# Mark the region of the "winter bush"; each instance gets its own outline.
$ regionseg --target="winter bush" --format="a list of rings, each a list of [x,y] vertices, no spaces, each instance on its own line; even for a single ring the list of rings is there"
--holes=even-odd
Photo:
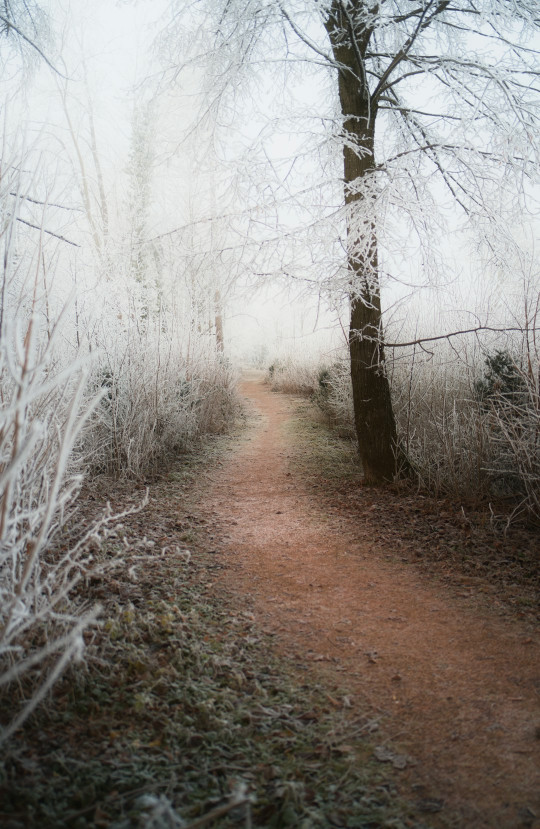
[[[315,361],[300,358],[286,357],[286,358],[274,361],[267,370],[267,381],[273,390],[281,392],[306,396],[310,396],[315,393],[318,385],[318,373],[320,369]]]
[[[520,346],[516,343],[514,355],[507,350],[495,348],[483,356],[479,350],[447,351],[441,347],[434,355],[398,357],[390,361],[390,376],[399,441],[415,472],[420,488],[436,496],[485,501],[507,499],[509,513],[524,511],[531,517],[540,518],[540,427],[539,362],[532,349],[527,349],[527,359],[520,357]],[[292,360],[282,364],[276,362],[269,374],[269,381],[276,390],[308,394],[325,415],[332,426],[349,435],[354,433],[354,419],[348,357],[344,354],[327,365],[308,367]]]
[[[503,492],[518,493],[523,497],[518,509],[522,508],[540,519],[540,362],[535,349],[527,348],[525,360],[518,353],[514,356],[507,351],[498,351],[486,357],[484,377],[475,383],[475,391],[487,416],[494,445],[496,449],[488,471],[493,481]]]
[[[110,526],[118,521],[104,504],[100,519],[78,527],[77,500],[84,475],[96,472],[137,475],[156,470],[171,453],[181,451],[205,434],[223,432],[238,409],[235,373],[217,350],[214,339],[189,330],[185,341],[176,333],[183,328],[180,317],[149,312],[137,318],[130,312],[127,328],[113,306],[113,283],[105,285],[110,304],[101,310],[92,292],[93,308],[86,309],[83,323],[82,303],[64,301],[69,285],[70,264],[62,266],[64,248],[49,256],[43,232],[20,230],[10,197],[23,189],[17,179],[18,164],[6,165],[14,179],[6,174],[0,183],[1,300],[0,305],[0,695],[10,706],[0,705],[0,743],[6,741],[37,706],[69,663],[83,655],[83,632],[97,620],[100,610],[85,601],[81,580],[105,566],[95,555]],[[86,279],[95,280],[95,272],[85,270]],[[126,290],[126,305],[136,306]],[[49,262],[55,261],[59,272],[52,272]]]
[[[498,404],[503,401],[520,404],[528,402],[528,389],[522,368],[518,367],[518,358],[513,357],[507,350],[496,349],[494,353],[486,356],[485,361],[484,376],[474,382],[474,390],[476,398],[488,405],[492,403]]]
[[[329,366],[322,366],[318,374],[318,385],[313,397],[316,403],[326,415],[333,426],[337,427],[348,436],[354,435],[354,415],[349,361],[346,355],[342,355]]]
[[[486,465],[493,448],[490,444],[491,437],[487,422],[473,397],[471,373],[463,363],[447,362],[442,359],[421,360],[417,359],[395,361],[392,371],[392,389],[399,441],[415,472],[421,487],[437,496],[445,494],[456,497],[487,496],[491,489]]]
[[[33,222],[33,231],[22,233],[18,217],[32,182],[30,172],[23,184],[21,180],[32,165],[9,145],[8,128],[3,124],[2,173],[0,180],[0,611],[0,694],[10,700],[9,708],[0,704],[0,744],[7,740],[42,699],[69,662],[82,654],[84,630],[96,619],[98,609],[73,600],[73,589],[93,564],[91,548],[108,517],[68,540],[62,528],[70,517],[81,480],[72,454],[93,404],[84,391],[90,366],[72,353],[66,358],[63,327],[68,307],[54,315],[49,303],[48,286],[51,277],[43,244],[45,236]]]
[[[91,571],[96,572],[95,550],[114,518],[105,510],[101,519],[85,530],[66,532],[66,526],[76,527],[74,508],[85,469],[136,475],[157,467],[170,454],[184,449],[203,434],[224,432],[237,409],[236,378],[228,363],[207,342],[191,350],[189,360],[162,337],[158,343],[150,335],[108,354],[100,354],[91,362],[66,348],[63,338],[66,328],[61,317],[49,332],[43,325],[40,303],[30,285],[18,290],[18,297],[34,296],[34,301],[5,305],[0,338],[0,554],[0,688],[20,692],[20,707],[10,705],[10,719],[0,717],[0,743],[8,738],[39,703],[68,664],[83,654],[83,631],[96,620],[100,610],[74,595],[74,587]]]
[[[71,544],[62,539],[62,527],[70,515],[81,479],[74,471],[71,453],[93,404],[85,402],[86,367],[77,361],[63,367],[58,355],[59,325],[47,337],[41,332],[36,292],[29,313],[20,305],[9,309],[8,294],[5,290],[0,341],[0,390],[2,405],[0,414],[0,685],[20,690],[20,707],[13,718],[0,724],[0,743],[8,738],[43,697],[69,662],[81,654],[83,645],[82,632],[96,619],[97,609],[75,604],[71,599],[73,588],[93,564],[88,542],[97,537],[101,525],[97,524]],[[4,270],[4,288],[9,275]],[[6,249],[4,263],[10,260]]]
[[[464,351],[425,360],[395,361],[392,373],[392,384],[399,439],[417,474],[420,484],[435,495],[449,495],[456,498],[493,499],[509,498],[509,510],[528,512],[530,516],[540,517],[540,429],[538,389],[538,359],[529,359],[527,371],[521,367],[522,361],[516,346],[516,355],[496,348],[481,361],[477,352],[471,356]]]
[[[322,360],[306,360],[291,357],[274,361],[268,369],[266,380],[271,386],[273,390],[310,397],[322,411],[331,425],[336,427],[349,437],[354,433],[354,420],[349,360],[346,353],[338,351],[328,363]]]
[[[94,411],[84,437],[84,448],[92,472],[136,476],[158,471],[161,465],[173,455],[187,450],[200,436],[225,432],[238,411],[239,405],[236,390],[236,373],[210,343],[200,343],[198,350],[187,357],[180,344],[165,336],[153,337],[150,333],[141,338],[130,338],[113,350],[103,353],[92,378],[94,389],[103,391],[99,405]]]

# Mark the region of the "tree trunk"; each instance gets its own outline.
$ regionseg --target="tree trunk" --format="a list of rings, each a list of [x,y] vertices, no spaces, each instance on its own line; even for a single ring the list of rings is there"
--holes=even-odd
[[[366,483],[375,484],[393,480],[396,470],[396,427],[387,375],[385,370],[378,267],[377,227],[366,209],[366,200],[374,200],[375,170],[374,147],[376,106],[372,103],[364,73],[361,59],[367,49],[371,32],[365,29],[353,44],[342,35],[346,28],[339,3],[335,2],[325,23],[334,55],[339,65],[339,96],[343,118],[344,146],[344,192],[348,213],[347,242],[351,289],[350,302],[351,307],[349,341],[355,425]],[[357,220],[363,214],[365,219]]]
[[[366,483],[376,484],[385,481],[392,481],[396,471],[396,428],[392,405],[388,379],[384,369],[383,348],[380,339],[382,335],[380,327],[380,308],[366,306],[365,297],[352,297],[349,339],[355,425],[361,459]],[[365,337],[376,338],[375,342]]]

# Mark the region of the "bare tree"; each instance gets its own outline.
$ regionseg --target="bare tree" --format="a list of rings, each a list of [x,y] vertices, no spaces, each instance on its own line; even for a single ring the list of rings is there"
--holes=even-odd
[[[406,223],[409,233],[421,236],[434,204],[453,202],[468,220],[496,224],[499,204],[518,209],[538,166],[539,67],[537,46],[540,17],[537,0],[384,0],[376,4],[367,0],[226,0],[188,4],[178,0],[176,7],[189,7],[187,23],[196,21],[207,34],[197,40],[199,62],[203,62],[212,78],[204,111],[220,121],[243,99],[233,93],[261,71],[261,64],[285,65],[298,72],[298,66],[320,64],[332,78],[337,113],[333,121],[332,140],[340,139],[343,157],[344,219],[347,234],[348,290],[351,310],[349,339],[356,428],[367,483],[393,479],[399,457],[390,392],[385,366],[380,289],[381,258],[391,223]],[[169,31],[180,33],[176,15]]]

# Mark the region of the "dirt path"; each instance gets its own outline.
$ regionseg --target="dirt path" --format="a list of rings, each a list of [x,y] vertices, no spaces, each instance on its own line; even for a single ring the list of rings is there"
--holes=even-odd
[[[371,710],[380,727],[375,741],[386,746],[396,766],[407,764],[398,774],[402,791],[429,811],[441,813],[426,820],[462,827],[540,827],[540,670],[537,638],[520,626],[470,608],[410,567],[378,559],[366,550],[368,540],[346,515],[327,515],[324,506],[288,468],[286,424],[293,404],[285,397],[271,393],[258,379],[245,379],[242,390],[260,415],[249,438],[216,474],[208,508],[227,566],[223,578],[250,607],[263,628],[275,632],[278,646],[297,658],[298,664],[352,690],[356,707]]]

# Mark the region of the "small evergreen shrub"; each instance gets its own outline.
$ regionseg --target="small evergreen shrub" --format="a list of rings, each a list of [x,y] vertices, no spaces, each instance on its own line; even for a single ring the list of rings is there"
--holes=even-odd
[[[496,350],[492,355],[488,355],[485,359],[485,365],[484,376],[474,382],[475,398],[484,404],[491,404],[497,401],[503,401],[515,404],[521,404],[526,401],[528,394],[527,384],[522,371],[518,366],[517,362],[507,350]]]

